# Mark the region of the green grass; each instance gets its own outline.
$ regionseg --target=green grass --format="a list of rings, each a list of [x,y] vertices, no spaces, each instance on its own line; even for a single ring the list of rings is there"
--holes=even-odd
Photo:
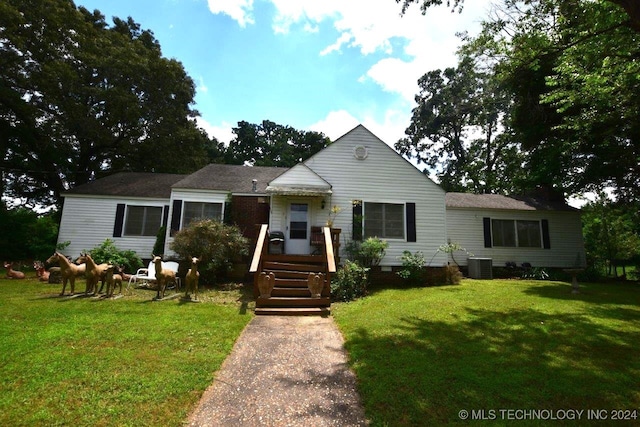
[[[332,312],[345,338],[351,365],[357,376],[367,415],[375,426],[437,425],[463,423],[458,414],[460,410],[496,410],[496,419],[491,421],[473,421],[474,425],[515,423],[501,418],[499,409],[572,409],[585,411],[577,425],[585,425],[587,409],[627,409],[640,411],[640,286],[636,284],[581,284],[581,294],[572,295],[569,283],[510,280],[479,281],[463,280],[462,285],[402,290],[383,290],[356,302],[332,305]],[[545,424],[537,421],[516,421],[518,425]],[[555,424],[570,424],[556,420]]]
[[[133,294],[116,300],[85,298],[59,298],[61,285],[49,285],[30,279],[20,281],[0,280],[0,426],[64,425],[85,426],[180,426],[197,402],[204,389],[211,384],[215,373],[231,350],[236,338],[251,318],[253,311],[246,309],[250,301],[239,287],[223,291],[204,291],[201,297],[202,303],[184,303],[177,299],[152,303],[155,292],[148,290],[135,290]],[[84,280],[75,286],[84,291]]]

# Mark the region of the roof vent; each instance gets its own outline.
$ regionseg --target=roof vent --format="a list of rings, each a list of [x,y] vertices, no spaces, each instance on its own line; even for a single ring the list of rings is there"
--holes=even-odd
[[[354,147],[353,153],[355,158],[359,160],[363,160],[367,158],[368,154],[368,150],[365,146],[361,145],[357,145],[359,146]]]
[[[252,190],[253,192],[257,192],[257,179],[253,179],[252,182]]]

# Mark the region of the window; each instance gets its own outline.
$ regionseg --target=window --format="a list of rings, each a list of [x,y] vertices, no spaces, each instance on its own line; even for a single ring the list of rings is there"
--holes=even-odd
[[[510,220],[491,219],[493,245],[500,247],[521,247],[538,248],[542,247],[542,242],[541,225],[540,221]]]
[[[133,206],[127,206],[127,210],[124,234],[131,236],[155,236],[160,228],[162,219],[162,207],[146,206]]]
[[[379,203],[364,202],[364,238],[375,237],[393,239],[404,239],[405,235],[404,228],[405,221],[403,204]]]
[[[192,220],[205,218],[208,219],[212,219],[220,221],[222,220],[222,203],[214,203],[192,202],[184,202],[184,206],[182,222],[182,228],[187,227]]]

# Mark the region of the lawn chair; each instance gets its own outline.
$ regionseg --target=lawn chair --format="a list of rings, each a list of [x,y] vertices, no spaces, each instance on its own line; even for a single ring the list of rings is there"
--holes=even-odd
[[[131,275],[127,286],[127,290],[130,290],[132,283],[136,285],[135,286],[143,286],[156,281],[156,276],[155,265],[152,260],[146,268],[141,268],[137,270],[136,274]],[[178,262],[172,261],[163,261],[162,264],[163,269],[171,270],[177,273],[179,266]],[[176,274],[176,282],[175,284],[178,291],[181,289],[181,280]],[[139,285],[138,285],[138,281],[143,282]]]

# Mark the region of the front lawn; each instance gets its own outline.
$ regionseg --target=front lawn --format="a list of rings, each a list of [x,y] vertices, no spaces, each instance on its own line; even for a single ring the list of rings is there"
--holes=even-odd
[[[252,316],[248,300],[239,289],[203,292],[200,303],[182,303],[177,299],[152,303],[155,292],[148,290],[135,290],[133,294],[116,300],[58,297],[62,285],[42,284],[33,279],[15,281],[2,279],[0,283],[0,426],[64,425],[85,426],[138,426],[147,425],[180,426],[203,392],[212,382],[215,373],[231,350],[236,339]],[[76,283],[76,291],[84,289],[84,279]]]
[[[588,422],[587,410],[607,409],[609,417],[605,423],[621,423],[612,420],[611,410],[631,410],[628,416],[640,418],[640,287],[636,284],[581,284],[582,294],[572,295],[570,283],[508,280],[463,280],[462,285],[402,290],[381,290],[360,301],[332,305],[332,312],[345,338],[351,365],[357,375],[367,414],[375,426],[403,426],[469,423],[472,417],[485,419],[472,424],[545,424],[550,421],[508,419],[527,414],[523,412],[500,412],[500,410],[551,410],[540,415],[563,416],[562,410],[585,410],[578,421],[554,421],[558,423],[582,425]],[[640,423],[637,418],[627,424]]]

